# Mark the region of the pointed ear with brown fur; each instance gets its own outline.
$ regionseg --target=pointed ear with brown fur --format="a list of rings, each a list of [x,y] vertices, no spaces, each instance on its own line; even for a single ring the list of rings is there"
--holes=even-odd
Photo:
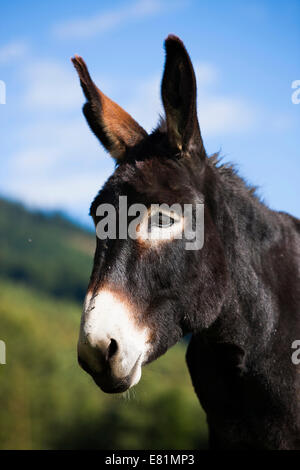
[[[117,161],[121,161],[124,157],[128,148],[136,145],[147,135],[146,131],[124,110],[100,91],[94,83],[91,78],[86,65],[83,59],[77,55],[71,59],[78,73],[83,91],[87,100],[83,108],[83,112],[91,129],[103,145]]]
[[[166,59],[161,91],[166,116],[167,130],[170,143],[172,147],[185,154],[196,153],[203,159],[205,156],[205,151],[201,135],[197,117],[196,100],[196,79],[192,63],[183,43],[177,36],[169,35],[165,41]]]

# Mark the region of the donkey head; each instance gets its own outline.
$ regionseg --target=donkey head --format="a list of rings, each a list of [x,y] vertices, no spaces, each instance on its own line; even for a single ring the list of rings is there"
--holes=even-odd
[[[175,36],[169,36],[165,42],[166,60],[161,90],[166,120],[150,135],[126,112],[102,93],[92,81],[83,59],[77,56],[72,60],[80,78],[81,85],[87,100],[83,112],[92,130],[117,163],[116,170],[96,197],[91,206],[91,214],[97,229],[111,221],[103,216],[113,207],[112,219],[114,223],[113,236],[104,236],[98,233],[94,264],[83,310],[78,347],[79,363],[93,378],[103,391],[111,393],[121,392],[136,384],[140,379],[142,366],[161,355],[187,333],[200,331],[210,326],[218,315],[224,296],[225,268],[222,246],[209,209],[204,200],[209,186],[208,165],[197,118],[196,105],[196,80],[191,60],[181,40]],[[180,210],[185,205],[191,208],[189,226],[195,227],[197,207],[205,204],[205,231],[203,249],[187,249],[186,225],[188,216]],[[132,206],[145,207],[134,227],[135,236],[129,236],[130,224],[134,224]],[[120,208],[120,202],[125,200],[129,208],[125,218]]]

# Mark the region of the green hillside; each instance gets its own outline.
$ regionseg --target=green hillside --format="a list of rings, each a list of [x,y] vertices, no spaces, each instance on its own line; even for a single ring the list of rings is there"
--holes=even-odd
[[[185,363],[183,343],[179,344],[154,363],[145,367],[140,384],[128,393],[120,396],[106,395],[95,386],[91,378],[78,367],[76,357],[76,346],[81,310],[80,300],[85,290],[92,262],[93,236],[59,216],[50,216],[28,212],[21,206],[1,200],[0,205],[0,339],[5,341],[7,350],[6,364],[0,366],[0,449],[73,449],[88,448],[111,449],[188,449],[205,447],[207,434],[204,414],[194,394]]]
[[[21,205],[0,199],[0,278],[6,278],[22,282],[28,285],[58,297],[62,297],[81,301],[84,296],[92,265],[92,256],[95,242],[93,235],[70,222],[58,214],[50,215],[40,212],[29,212]]]

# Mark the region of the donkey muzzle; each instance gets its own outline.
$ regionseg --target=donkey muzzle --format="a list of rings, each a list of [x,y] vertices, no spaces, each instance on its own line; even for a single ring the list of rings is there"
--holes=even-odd
[[[78,362],[83,369],[90,374],[96,383],[106,393],[120,393],[137,384],[141,376],[141,368],[146,356],[148,343],[147,339],[149,335],[147,328],[138,327],[134,315],[133,309],[130,308],[130,304],[108,289],[102,289],[93,297],[87,295],[83,312],[78,343]]]
[[[140,362],[141,356],[139,356],[134,366],[131,371],[128,375],[121,378],[114,375],[114,371],[110,364],[108,360],[103,361],[103,358],[99,359],[101,360],[102,368],[101,372],[98,372],[90,368],[87,362],[81,358],[80,354],[78,354],[78,362],[81,367],[89,374],[90,374],[94,381],[101,389],[103,391],[107,393],[121,393],[125,391],[138,382],[140,378],[141,374],[141,366]]]

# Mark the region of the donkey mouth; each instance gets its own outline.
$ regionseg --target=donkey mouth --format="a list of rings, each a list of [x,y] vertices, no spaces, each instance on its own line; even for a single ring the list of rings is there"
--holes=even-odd
[[[130,378],[127,377],[122,379],[116,379],[112,380],[110,379],[106,379],[102,377],[93,376],[93,380],[102,391],[109,394],[120,393],[125,392],[130,386]]]
[[[79,363],[82,368],[91,376],[96,384],[103,392],[111,394],[124,392],[138,383],[141,377],[142,354],[140,354],[130,372],[127,376],[121,378],[114,376],[112,367],[105,367],[103,371],[99,372],[96,372],[90,369],[88,365],[84,361],[80,360]]]

